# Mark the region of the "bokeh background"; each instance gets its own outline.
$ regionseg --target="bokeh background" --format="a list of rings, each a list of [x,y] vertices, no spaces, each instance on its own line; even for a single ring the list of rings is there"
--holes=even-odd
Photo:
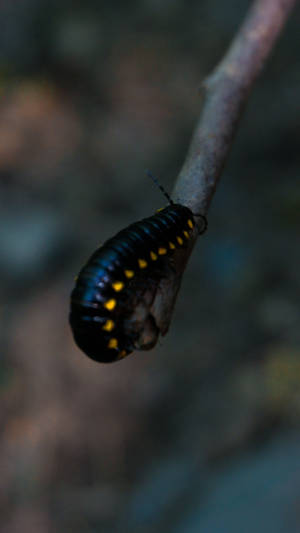
[[[1,359],[0,382],[0,531],[5,533],[108,532],[236,533],[300,531],[300,191],[299,176],[300,10],[295,10],[254,90],[209,214],[209,231],[200,239],[188,267],[169,333],[152,352],[139,352],[118,363],[106,366],[90,361],[74,345],[68,324],[69,295],[75,275],[95,247],[131,222],[151,214],[165,202],[144,173],[149,167],[170,191],[181,165],[202,103],[201,82],[221,58],[250,4],[247,0],[141,1],[2,0],[0,4],[0,297]]]

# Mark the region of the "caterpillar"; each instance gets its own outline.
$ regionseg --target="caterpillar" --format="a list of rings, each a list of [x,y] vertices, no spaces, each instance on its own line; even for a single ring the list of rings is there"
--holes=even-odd
[[[156,344],[159,334],[164,334],[163,327],[156,323],[155,314],[152,307],[162,281],[177,274],[173,259],[182,250],[188,246],[196,225],[193,212],[187,207],[173,202],[163,188],[158,184],[169,201],[169,205],[159,210],[152,216],[143,219],[130,225],[105,242],[103,246],[96,250],[79,273],[71,297],[70,323],[75,341],[80,349],[88,356],[98,362],[108,363],[122,359],[137,349],[150,349]],[[203,216],[205,226],[202,232],[206,229],[206,220]]]

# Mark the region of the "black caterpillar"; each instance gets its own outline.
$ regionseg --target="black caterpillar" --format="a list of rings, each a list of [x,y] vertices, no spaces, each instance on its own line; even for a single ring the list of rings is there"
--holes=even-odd
[[[148,311],[156,292],[159,282],[172,268],[172,257],[177,249],[185,247],[193,232],[195,225],[194,215],[188,207],[174,203],[164,191],[171,205],[160,210],[154,215],[132,224],[107,241],[104,245],[97,249],[79,273],[71,297],[70,323],[76,343],[89,357],[99,362],[113,362],[125,357],[137,348],[150,349],[157,341],[144,346],[139,346],[138,341],[140,334],[134,315],[139,306],[146,315],[142,327],[150,320],[150,328],[155,327],[154,320]]]

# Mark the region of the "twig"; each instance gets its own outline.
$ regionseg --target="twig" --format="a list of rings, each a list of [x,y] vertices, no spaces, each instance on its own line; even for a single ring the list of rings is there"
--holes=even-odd
[[[211,75],[204,82],[206,96],[201,116],[195,130],[185,162],[180,173],[172,196],[175,200],[191,208],[193,212],[206,214],[227,156],[229,152],[235,133],[250,91],[254,83],[273,47],[292,9],[297,0],[255,0],[246,16],[245,20],[227,53]]]
[[[296,4],[296,0],[255,0],[229,50],[215,70],[205,81],[206,96],[201,116],[195,130],[186,160],[180,173],[172,196],[174,201],[188,206],[196,214],[206,214],[227,156],[229,152],[237,126],[250,91],[270,52],[292,8]],[[196,239],[197,231],[195,231],[195,239],[191,240],[189,248],[180,253],[173,262],[173,274],[162,278],[150,309],[151,320],[145,321],[144,314],[138,311],[133,319],[141,331],[137,344],[144,349],[152,347],[157,341],[158,331],[164,335],[168,329],[184,269]]]

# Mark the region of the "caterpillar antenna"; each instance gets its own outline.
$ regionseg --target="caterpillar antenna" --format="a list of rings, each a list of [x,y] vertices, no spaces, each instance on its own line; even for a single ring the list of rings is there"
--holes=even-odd
[[[159,182],[157,178],[156,178],[147,168],[146,173],[153,181],[167,199],[171,206],[174,203],[170,196],[167,192]]]

